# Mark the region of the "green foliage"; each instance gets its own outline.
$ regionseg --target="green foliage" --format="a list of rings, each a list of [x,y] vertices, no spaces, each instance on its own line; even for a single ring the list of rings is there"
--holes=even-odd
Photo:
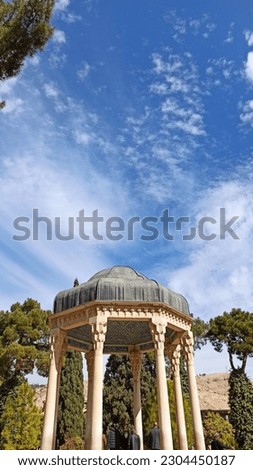
[[[128,356],[124,355],[110,355],[107,362],[104,379],[103,402],[103,414],[104,428],[106,429],[109,425],[111,423],[120,431],[125,428],[130,426],[133,422],[133,398],[132,375],[130,362]]]
[[[9,312],[0,311],[0,410],[0,436],[4,425],[1,418],[7,397],[12,395],[14,389],[25,381],[25,375],[32,372],[35,366],[39,374],[46,376],[48,372],[49,360],[48,344],[49,342],[49,328],[47,323],[49,311],[41,310],[40,305],[37,301],[28,298],[22,305],[18,303],[12,305]]]
[[[229,379],[229,401],[231,413],[230,415],[230,419],[235,431],[235,438],[239,449],[245,450],[249,449],[253,449],[253,388],[252,384],[245,373],[241,370],[235,370],[231,372]]]
[[[201,319],[198,317],[194,318],[193,317],[192,330],[194,338],[194,350],[199,349],[207,343],[206,334],[208,330],[209,325]]]
[[[37,449],[40,441],[42,415],[40,411],[34,403],[35,391],[25,382],[19,386],[14,389],[13,393],[7,397],[3,410],[1,418],[3,425],[1,436],[1,448],[4,450],[30,450]]]
[[[168,379],[167,384],[168,388],[168,392],[170,411],[171,423],[173,442],[173,449],[179,449],[178,437],[176,417],[175,399],[173,381]],[[186,430],[187,434],[188,448],[191,449],[194,443],[194,439],[192,423],[192,419],[190,402],[189,398],[187,394],[183,393],[184,412],[185,416]]]
[[[144,403],[142,408],[143,424],[143,432],[144,448],[148,448],[149,437],[149,433],[154,424],[154,422],[158,422],[158,414],[157,393],[157,389],[156,384],[152,389],[151,387],[150,393],[147,399]]]
[[[37,52],[42,50],[54,31],[50,24],[50,20],[55,2],[55,0],[20,0],[6,1],[0,0],[0,81],[10,78],[17,75],[23,67],[26,57],[31,57]],[[0,101],[0,111],[5,105],[5,101]]]
[[[24,63],[26,57],[31,57],[37,52],[43,49],[46,43],[53,33],[53,27],[49,24],[54,4],[54,0],[46,0],[42,1],[36,0],[15,0],[7,2],[0,0],[0,81],[17,75],[20,71]]]
[[[227,421],[218,413],[212,412],[207,412],[203,419],[203,424],[206,446],[206,448],[210,448],[211,442],[213,440],[214,434],[218,432],[220,436],[219,439],[227,446],[235,448],[235,442],[234,435],[233,426]]]
[[[215,317],[216,318],[210,320],[209,328],[206,336],[213,346],[216,351],[221,352],[225,344],[228,351],[230,363],[232,370],[236,370],[234,363],[234,356],[241,361],[241,370],[245,371],[247,360],[247,358],[253,356],[253,337],[252,333],[253,329],[253,314],[239,309],[232,309],[231,313],[224,312],[223,315]]]
[[[115,355],[111,355],[107,362],[104,380],[103,403],[103,411],[104,429],[107,429],[110,423],[113,423],[116,428],[122,433],[123,429],[128,429],[134,424],[133,411],[133,382],[131,365],[128,356],[124,355],[119,356]],[[154,402],[154,398],[156,394],[156,374],[154,354],[152,352],[143,354],[141,373],[141,389],[142,411],[144,434],[145,439],[145,432],[148,432],[153,423],[152,416],[150,409]],[[158,418],[156,413],[155,419]]]
[[[65,437],[65,443],[60,446],[60,450],[83,450],[84,446],[84,442],[82,438],[77,436],[78,437]]]
[[[61,448],[74,448],[65,446],[81,445],[80,442],[83,442],[84,432],[84,413],[83,415],[84,401],[83,374],[83,363],[81,353],[74,351],[68,351],[65,356],[64,364],[62,368],[61,376],[59,400],[57,432],[57,442]],[[81,447],[75,447],[76,449],[83,448]]]
[[[181,355],[180,362],[180,375],[181,385],[182,391],[184,395],[189,397],[189,388],[188,377],[185,360]]]
[[[36,366],[39,374],[46,376],[48,372],[49,360],[48,346],[49,338],[48,316],[50,312],[41,309],[39,303],[32,299],[27,299],[22,305],[18,303],[12,305],[10,311],[4,312],[0,311],[0,378],[1,382],[8,381],[13,377],[18,375],[23,376],[33,371]]]
[[[108,427],[109,423],[113,423],[116,428],[120,431],[130,427],[133,423],[133,403],[132,374],[130,362],[128,356],[123,356],[111,355],[108,360],[106,367],[104,382],[104,396],[103,400],[104,410],[104,429]],[[143,359],[141,373],[141,385],[142,413],[144,446],[147,447],[149,432],[155,421],[158,421],[157,393],[156,384],[156,366],[154,353],[145,353]],[[183,394],[186,424],[189,445],[192,446],[193,442],[192,420],[191,415],[190,402],[187,393]],[[168,379],[168,389],[170,400],[170,406],[173,435],[176,449],[177,443],[177,432],[175,414],[173,382]]]

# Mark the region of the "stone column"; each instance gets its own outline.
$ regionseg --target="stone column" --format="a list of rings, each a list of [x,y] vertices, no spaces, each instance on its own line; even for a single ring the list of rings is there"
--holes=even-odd
[[[57,419],[57,413],[59,393],[60,375],[63,354],[66,348],[66,332],[57,328],[51,331],[50,364],[49,376],[48,380],[46,400],[43,429],[42,433],[41,450],[53,450],[55,446]]]
[[[86,416],[85,437],[85,449],[88,450],[90,449],[91,441],[91,413],[92,409],[93,391],[93,379],[94,357],[94,350],[91,350],[85,354],[86,361],[87,365],[88,377],[88,382],[87,403]]]
[[[133,408],[134,414],[134,426],[136,431],[140,438],[140,449],[143,450],[143,437],[142,418],[141,397],[140,380],[140,376],[142,361],[142,354],[138,350],[134,350],[130,352],[130,357],[131,365],[133,376],[133,390],[134,410]]]
[[[92,389],[93,393],[91,411],[91,429],[90,450],[102,450],[103,418],[103,349],[107,325],[107,319],[105,318],[96,317],[89,320],[91,325],[94,349],[93,379],[93,385]]]
[[[190,396],[193,425],[195,448],[197,450],[205,450],[205,445],[203,429],[199,401],[196,379],[194,364],[193,346],[194,344],[192,331],[188,330],[182,339],[183,352],[185,353],[188,377],[188,379]]]
[[[172,369],[174,390],[174,394],[176,413],[177,429],[179,450],[188,450],[188,446],[186,428],[184,408],[182,391],[180,375],[180,353],[181,347],[179,344],[175,346],[170,346],[168,350],[168,355],[170,359]]]
[[[150,326],[153,340],[156,352],[156,363],[157,383],[158,405],[159,427],[160,429],[161,449],[166,450],[172,450],[173,448],[172,432],[171,427],[170,413],[168,395],[164,353],[164,347],[166,328],[166,321],[161,318],[152,318]]]

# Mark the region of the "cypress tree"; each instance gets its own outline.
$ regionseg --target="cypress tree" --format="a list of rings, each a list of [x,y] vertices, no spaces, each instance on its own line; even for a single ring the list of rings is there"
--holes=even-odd
[[[76,441],[78,448],[80,447],[80,438],[83,442],[84,432],[84,415],[83,411],[84,405],[83,367],[82,353],[74,351],[68,351],[65,356],[65,360],[62,369],[60,387],[58,412],[57,435],[57,444],[60,448],[67,440]]]
[[[231,424],[233,425],[235,432],[235,438],[239,449],[244,450],[253,449],[253,418],[252,420],[253,412],[253,386],[245,372],[240,369],[236,369],[231,372],[229,379],[229,403],[231,412],[230,417]]]
[[[106,430],[111,422],[119,432],[133,424],[133,387],[131,366],[130,361],[127,355],[110,355],[108,359],[104,378],[103,401],[103,415],[104,427]]]
[[[132,371],[129,357],[126,355],[111,355],[107,362],[104,380],[103,401],[103,411],[104,429],[106,430],[111,422],[119,431],[128,430],[130,426],[134,424],[133,411],[133,382]],[[143,353],[141,373],[141,394],[143,419],[144,435],[146,430],[150,430],[150,416],[148,403],[153,403],[156,392],[156,384],[155,377],[156,375],[154,353]]]

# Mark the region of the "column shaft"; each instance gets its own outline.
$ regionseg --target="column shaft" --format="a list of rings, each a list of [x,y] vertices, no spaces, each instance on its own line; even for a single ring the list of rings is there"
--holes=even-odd
[[[90,449],[91,443],[91,422],[92,412],[93,390],[93,378],[94,356],[94,351],[89,351],[89,352],[85,354],[87,366],[88,376],[88,380],[87,401],[86,417],[85,430],[85,448],[86,450]]]
[[[103,402],[103,353],[99,348],[94,351],[94,364],[93,379],[94,381],[92,402],[91,411],[91,427],[90,450],[102,450],[102,424]]]
[[[157,319],[153,318],[151,325],[151,331],[156,351],[156,363],[157,383],[158,405],[158,410],[159,422],[161,445],[161,449],[168,450],[172,450],[173,448],[172,432],[171,427],[170,413],[168,395],[164,353],[164,347],[166,327],[166,323],[161,321],[161,319]]]
[[[103,445],[102,440],[103,428],[102,430],[103,418],[103,347],[105,339],[107,318],[94,317],[96,318],[90,319],[90,323],[92,328],[94,351],[93,376],[92,398],[91,415],[90,450],[102,450]]]
[[[143,435],[142,416],[141,397],[140,376],[142,360],[142,354],[138,351],[131,351],[130,356],[131,364],[133,376],[133,397],[134,405],[133,403],[134,425],[135,429],[140,438],[140,449],[143,449]]]
[[[64,351],[64,345],[65,337],[64,333],[57,330],[57,332],[51,332],[51,354],[49,375],[47,389],[46,402],[44,416],[44,421],[42,434],[41,449],[44,450],[53,450],[55,447],[56,430],[57,416],[58,401],[59,393],[58,394],[59,386],[60,374],[62,355]]]
[[[187,436],[185,418],[183,399],[181,383],[180,376],[180,345],[178,345],[171,351],[170,358],[172,367],[173,377],[174,393],[176,413],[177,428],[178,440],[179,450],[187,450],[188,448]]]
[[[201,414],[200,409],[198,393],[194,364],[193,353],[193,336],[191,331],[188,331],[185,337],[184,336],[182,340],[185,356],[186,354],[186,362],[187,366],[188,380],[190,396],[194,435],[195,445],[195,450],[201,450],[205,449],[205,445]]]

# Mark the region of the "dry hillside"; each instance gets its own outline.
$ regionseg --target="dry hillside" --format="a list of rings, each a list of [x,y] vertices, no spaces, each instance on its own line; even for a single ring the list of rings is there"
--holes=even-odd
[[[227,411],[229,410],[228,401],[228,373],[217,373],[213,374],[197,376],[197,382],[199,394],[200,406],[203,411],[211,410]],[[42,408],[45,401],[46,393],[46,386],[36,388],[36,402],[39,407]],[[87,382],[84,382],[84,394],[86,400],[87,394]]]

